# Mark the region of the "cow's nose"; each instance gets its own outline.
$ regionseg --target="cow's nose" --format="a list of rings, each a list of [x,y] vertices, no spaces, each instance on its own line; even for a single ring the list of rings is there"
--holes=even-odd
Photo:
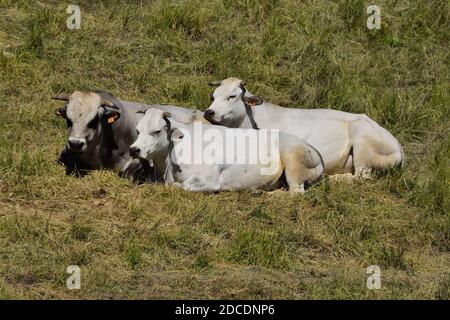
[[[206,118],[210,118],[213,117],[215,112],[213,110],[209,109],[207,109],[206,111],[205,109],[204,115]]]
[[[84,146],[84,142],[80,140],[68,140],[69,148],[74,151],[80,151]]]
[[[137,147],[133,146],[131,147],[130,148],[130,156],[133,157],[138,157],[140,155],[140,151],[142,151]]]

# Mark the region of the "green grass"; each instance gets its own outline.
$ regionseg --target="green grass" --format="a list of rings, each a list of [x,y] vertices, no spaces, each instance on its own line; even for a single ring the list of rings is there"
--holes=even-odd
[[[72,2],[0,0],[0,298],[179,298],[408,299],[450,299],[450,140],[450,66],[449,43],[450,7],[448,1],[376,1],[381,8],[382,30],[367,30],[365,9],[370,3],[358,0],[346,1],[243,0],[233,1],[78,1],[82,11],[81,30],[71,31],[66,28],[66,7]],[[170,103],[201,109],[208,108],[211,89],[206,82],[233,76],[246,79],[250,91],[272,102],[290,107],[326,108],[365,113],[395,134],[406,148],[406,168],[375,180],[350,183],[325,181],[300,197],[292,197],[286,192],[226,192],[219,194],[190,193],[161,185],[133,185],[110,172],[96,172],[80,179],[66,176],[56,160],[65,140],[65,124],[53,114],[59,103],[49,99],[53,94],[81,89],[104,89],[123,99],[153,103]],[[366,288],[366,266],[378,264],[382,272],[382,289],[371,291]],[[67,290],[65,268],[73,264],[81,267],[81,290]]]

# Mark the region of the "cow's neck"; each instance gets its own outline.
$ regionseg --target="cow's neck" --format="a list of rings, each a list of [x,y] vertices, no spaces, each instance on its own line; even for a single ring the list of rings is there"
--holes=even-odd
[[[92,141],[85,152],[81,154],[75,154],[82,162],[83,163],[89,164],[90,168],[93,169],[102,169],[104,166],[102,160],[103,156],[101,156],[103,148],[103,144],[101,140],[97,143],[93,142]]]
[[[249,104],[245,103],[245,105],[246,117],[250,123],[252,129],[259,130],[259,127],[257,123],[256,122],[255,117],[255,113],[253,109]]]
[[[156,179],[164,182],[167,184],[171,184],[174,182],[173,179],[174,173],[176,174],[177,170],[179,167],[173,160],[172,158],[173,142],[171,142],[165,151],[159,155],[152,158],[154,168],[155,168]]]
[[[115,138],[112,125],[105,124],[102,128],[100,143],[99,148],[99,152],[102,165],[105,168],[111,168],[114,166],[113,151],[119,149],[118,145]]]
[[[259,111],[258,113],[256,109],[256,108],[260,108],[262,106],[251,107],[250,105],[246,105],[245,108],[246,113],[242,120],[239,124],[235,126],[239,128],[251,129],[255,129],[260,130],[258,129],[262,128],[261,120],[258,116]]]
[[[163,156],[159,156],[152,159],[154,168],[155,170],[155,178],[157,181],[161,181],[166,183],[167,184],[173,184],[174,180],[174,174],[173,170],[178,167],[172,160],[169,152]]]
[[[174,143],[171,137],[171,133],[168,133],[169,144],[167,150],[167,152],[164,159],[165,170],[164,171],[164,182],[167,184],[173,184],[175,181],[177,176],[181,171],[181,169],[177,162],[177,160],[175,156],[174,147]],[[161,165],[162,167],[162,163],[163,159],[161,159]]]
[[[273,128],[273,124],[276,123],[279,115],[276,109],[281,107],[276,106],[263,102],[262,104],[257,106],[251,107],[251,114],[249,117],[249,112],[247,111],[245,116],[240,125],[236,127],[243,128],[255,128],[255,124],[258,129],[269,129]]]

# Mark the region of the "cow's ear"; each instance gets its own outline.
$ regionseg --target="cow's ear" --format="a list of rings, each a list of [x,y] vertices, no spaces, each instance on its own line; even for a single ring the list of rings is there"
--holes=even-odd
[[[171,131],[172,131],[171,135],[172,139],[176,141],[179,140],[183,139],[184,135],[182,131],[180,129],[176,128],[172,128]]]
[[[67,108],[66,106],[64,107],[62,107],[55,110],[55,114],[58,116],[63,117],[61,118],[66,118],[66,114]]]
[[[108,125],[113,123],[120,118],[120,112],[115,111],[111,110],[107,110],[103,116],[103,117]]]
[[[251,96],[249,97],[244,97],[244,99],[245,103],[253,107],[254,106],[259,105],[263,103],[263,100],[260,98],[255,96]]]

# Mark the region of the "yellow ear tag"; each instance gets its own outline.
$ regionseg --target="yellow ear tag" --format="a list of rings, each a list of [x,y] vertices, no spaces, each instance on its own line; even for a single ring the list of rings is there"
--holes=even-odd
[[[110,124],[114,122],[115,122],[116,119],[115,116],[112,116],[107,119],[107,123]]]

